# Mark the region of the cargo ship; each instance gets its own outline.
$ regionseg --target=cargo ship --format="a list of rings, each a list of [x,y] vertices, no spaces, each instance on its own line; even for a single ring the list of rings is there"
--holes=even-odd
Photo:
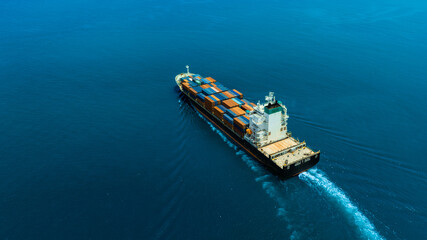
[[[308,147],[305,141],[301,142],[293,137],[287,128],[287,122],[289,117],[285,105],[275,99],[274,93],[270,92],[265,98],[265,103],[261,104],[259,100],[256,104],[243,98],[243,94],[235,89],[230,89],[221,84],[212,77],[202,77],[202,75],[190,73],[189,66],[186,66],[187,72],[178,74],[175,78],[175,81],[183,95],[190,100],[191,105],[216,127],[220,130],[230,139],[243,149],[264,166],[272,173],[284,179],[296,176],[314,166],[319,162],[320,155],[320,151],[315,152]]]

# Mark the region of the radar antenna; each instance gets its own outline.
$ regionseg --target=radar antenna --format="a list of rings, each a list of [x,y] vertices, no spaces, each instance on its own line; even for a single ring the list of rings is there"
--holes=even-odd
[[[274,92],[269,92],[269,95],[265,97],[266,102],[272,104],[276,103],[275,102]]]

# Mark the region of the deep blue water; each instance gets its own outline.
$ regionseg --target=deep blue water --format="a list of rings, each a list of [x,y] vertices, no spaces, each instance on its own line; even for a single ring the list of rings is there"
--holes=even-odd
[[[383,0],[339,1],[335,0],[303,1],[104,1],[2,0],[0,7],[0,239],[381,239],[425,239],[427,223],[426,129],[427,115],[427,3],[423,1],[389,1]],[[193,72],[215,78],[226,86],[236,88],[252,101],[262,100],[271,89],[287,105],[290,116],[289,129],[301,140],[305,139],[310,147],[322,151],[321,160],[315,169],[287,181],[280,181],[230,142],[186,103],[175,90],[174,75],[184,71],[187,63]]]

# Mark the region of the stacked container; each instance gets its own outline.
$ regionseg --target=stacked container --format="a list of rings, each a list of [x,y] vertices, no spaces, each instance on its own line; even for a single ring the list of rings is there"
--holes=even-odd
[[[215,85],[219,90],[220,88],[221,92],[228,91],[229,89],[221,84],[217,83]]]
[[[206,77],[206,79],[210,81],[212,83],[216,82],[216,80],[211,77]]]
[[[222,101],[229,99],[227,96],[222,93],[218,93],[213,96],[215,96],[221,100]]]
[[[189,87],[189,96],[193,98],[194,100],[198,93],[201,93],[203,89],[199,86],[195,86],[197,87]]]
[[[188,93],[190,86],[188,82],[184,82],[183,84],[182,82],[182,87],[184,92],[187,93]]]
[[[245,114],[245,111],[239,107],[234,107],[226,110],[226,114],[232,117],[232,118],[236,118],[237,117]]]
[[[255,110],[252,108],[255,106],[252,106],[250,102],[244,99],[241,100],[245,103],[245,104],[241,106],[243,110],[244,109],[246,111],[251,111]],[[256,104],[252,104],[254,105]]]
[[[228,114],[224,114],[223,117],[223,121],[225,125],[232,129],[233,129],[233,117],[229,116]]]
[[[242,99],[243,98],[243,94],[236,90],[236,89],[232,89],[234,90],[230,90],[235,94],[237,94],[238,98]]]
[[[213,95],[209,95],[211,96],[206,96],[205,99],[205,108],[211,112],[212,112],[212,111],[215,106],[220,104],[221,102],[222,101]]]
[[[231,99],[230,99],[223,101],[223,105],[228,108],[231,108],[244,105],[244,102],[237,98],[233,98]]]
[[[213,109],[213,112],[215,116],[221,120],[223,120],[223,116],[227,109],[228,108],[226,108],[222,105],[217,105],[219,106],[215,106]]]
[[[199,104],[204,105],[205,98],[206,96],[202,93],[198,93],[196,99],[196,100]]]
[[[237,97],[237,93],[236,95],[234,94],[230,91],[225,91],[223,92],[227,97],[232,98]]]
[[[243,115],[238,117],[237,117],[233,119],[234,130],[236,134],[237,134],[241,137],[243,137],[247,128],[248,128],[249,122],[249,117],[245,115]]]

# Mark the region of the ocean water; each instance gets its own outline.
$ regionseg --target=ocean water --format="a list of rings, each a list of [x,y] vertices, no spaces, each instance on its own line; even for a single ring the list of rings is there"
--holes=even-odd
[[[64,1],[42,0],[2,0],[0,7],[0,239],[427,239],[427,163],[426,159],[427,85],[427,2],[418,0],[400,1],[373,0],[349,1],[326,0],[312,1],[184,1],[88,0]],[[230,141],[191,107],[176,90],[174,78],[188,63],[192,72],[213,77],[225,85],[239,90],[251,101],[263,100],[270,90],[287,106],[290,117],[288,126],[294,135],[322,154],[318,166],[288,181],[280,181]]]

